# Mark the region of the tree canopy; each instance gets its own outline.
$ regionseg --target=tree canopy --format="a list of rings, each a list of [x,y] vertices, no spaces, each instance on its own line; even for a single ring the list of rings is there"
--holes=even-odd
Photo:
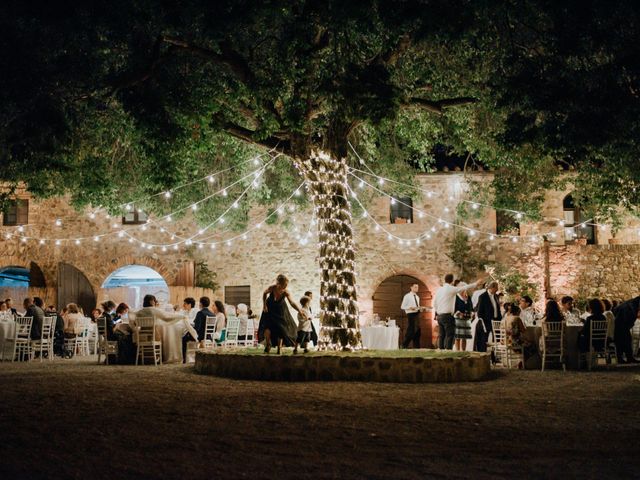
[[[620,208],[633,211],[640,203],[638,158],[638,103],[640,58],[637,46],[640,6],[635,2],[514,0],[505,2],[460,0],[266,1],[189,1],[118,0],[72,4],[8,1],[1,7],[0,26],[2,76],[0,80],[0,178],[8,183],[25,182],[33,195],[71,194],[75,203],[110,207],[172,187],[213,170],[233,166],[233,178],[251,170],[251,164],[239,163],[269,148],[295,158],[304,158],[313,149],[323,149],[337,156],[349,156],[348,140],[382,175],[409,180],[416,171],[430,170],[435,146],[444,145],[454,154],[468,156],[497,172],[492,189],[482,193],[498,206],[536,212],[545,187],[564,184],[557,165],[573,169],[578,201],[597,215],[610,217]],[[299,181],[291,163],[276,160],[267,170],[268,180],[250,194],[250,201],[272,204],[290,192]],[[214,196],[198,214],[205,223],[222,208],[222,200]],[[181,193],[184,203],[202,197],[205,185]],[[166,208],[161,200],[144,206],[157,213]],[[235,213],[240,223],[246,218],[246,209]]]

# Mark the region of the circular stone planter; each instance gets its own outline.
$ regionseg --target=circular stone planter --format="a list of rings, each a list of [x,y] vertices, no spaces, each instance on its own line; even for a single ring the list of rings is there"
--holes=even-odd
[[[485,379],[490,371],[490,355],[486,353],[470,352],[459,353],[428,350],[405,350],[393,352],[377,351],[347,352],[314,352],[296,355],[287,354],[279,355],[258,353],[257,349],[218,349],[196,352],[195,368],[198,373],[237,379],[272,381],[350,381],[412,383],[443,383],[476,381]]]

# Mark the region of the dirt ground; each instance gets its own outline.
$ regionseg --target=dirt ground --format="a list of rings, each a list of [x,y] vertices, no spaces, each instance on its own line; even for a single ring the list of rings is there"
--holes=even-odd
[[[470,384],[270,383],[222,379],[197,375],[191,366],[174,365],[135,367],[102,366],[76,359],[42,364],[0,364],[0,478],[169,478],[271,478],[412,479],[441,478],[640,478],[640,367],[627,367],[608,372],[497,371],[491,380]]]

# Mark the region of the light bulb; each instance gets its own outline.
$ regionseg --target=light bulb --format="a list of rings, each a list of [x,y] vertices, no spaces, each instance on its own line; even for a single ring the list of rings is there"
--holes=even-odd
[[[194,203],[194,204],[191,205],[191,209],[194,211],[196,211],[198,209],[198,205]]]
[[[61,219],[56,219],[55,221],[55,225],[57,226],[61,226],[62,224],[62,223]]]
[[[171,198],[172,195],[170,191],[167,191],[164,193],[164,197],[168,199]]]

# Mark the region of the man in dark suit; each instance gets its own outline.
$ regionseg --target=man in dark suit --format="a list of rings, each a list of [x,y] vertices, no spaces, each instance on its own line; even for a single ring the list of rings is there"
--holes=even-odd
[[[615,318],[614,335],[614,342],[617,349],[618,363],[624,363],[623,354],[626,356],[626,363],[636,363],[637,361],[633,355],[632,338],[631,331],[640,313],[640,296],[633,299],[623,302],[614,309]]]
[[[482,326],[479,321],[476,327],[476,350],[482,352],[486,352],[489,334],[492,330],[492,326],[491,322],[494,320],[501,320],[502,318],[499,300],[497,294],[498,286],[497,282],[493,281],[487,286],[487,290],[478,298],[477,314],[482,322]]]
[[[209,310],[210,302],[209,297],[200,297],[199,304],[200,309],[196,315],[194,322],[194,327],[199,337],[196,339],[189,333],[183,336],[182,343],[183,363],[186,363],[186,359],[187,343],[190,341],[205,341],[205,335],[206,321],[207,317],[215,317],[215,314]]]
[[[39,307],[35,305],[32,298],[26,298],[23,303],[25,310],[25,317],[32,317],[32,325],[30,337],[33,340],[40,340],[42,335],[42,328],[44,317],[44,311]]]

